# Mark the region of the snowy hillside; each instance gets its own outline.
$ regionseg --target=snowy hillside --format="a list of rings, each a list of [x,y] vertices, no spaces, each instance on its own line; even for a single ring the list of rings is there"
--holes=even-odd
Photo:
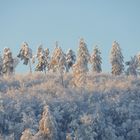
[[[140,140],[140,79],[138,78],[123,76],[114,76],[106,74],[100,74],[94,75],[90,73],[87,75],[86,80],[83,87],[74,87],[73,81],[71,73],[64,75],[63,79],[59,74],[53,73],[47,73],[46,75],[39,73],[28,75],[16,75],[10,78],[11,77],[0,78],[0,140]]]

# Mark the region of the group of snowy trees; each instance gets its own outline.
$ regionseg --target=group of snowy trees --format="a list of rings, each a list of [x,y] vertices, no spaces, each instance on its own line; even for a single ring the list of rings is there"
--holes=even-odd
[[[127,67],[126,72],[125,69],[124,62],[124,58],[122,54],[121,49],[119,45],[116,41],[114,41],[112,46],[111,51],[110,61],[112,66],[112,71],[110,72],[114,75],[119,75],[123,73],[123,71],[126,75],[130,75],[137,76],[139,74],[140,66],[140,54],[133,56],[130,61],[125,62],[125,64]]]
[[[62,87],[60,77],[56,74],[48,74],[45,76],[41,73],[37,73],[29,76],[29,74],[25,75],[4,78],[0,78],[0,140],[140,140],[140,78],[130,77],[124,75],[112,77],[110,74],[106,74],[102,73],[97,75],[93,75],[93,73],[88,73],[86,80],[85,89],[81,91],[81,87],[73,87],[72,78],[74,77],[70,74],[66,74],[64,81],[65,87]]]
[[[5,75],[10,75],[14,73],[16,67],[19,62],[19,58],[22,61],[24,65],[29,65],[30,71],[31,73],[32,71],[32,64],[36,64],[35,72],[36,71],[44,71],[46,74],[46,71],[60,72],[61,74],[65,72],[69,72],[71,68],[73,72],[73,73],[77,78],[77,82],[81,82],[82,81],[80,80],[85,81],[83,80],[86,74],[89,70],[88,67],[90,63],[91,65],[91,71],[95,73],[99,73],[103,71],[101,66],[102,62],[101,51],[99,50],[97,44],[95,47],[92,54],[89,53],[87,46],[83,38],[81,38],[79,42],[79,45],[77,55],[77,59],[74,51],[70,49],[65,54],[62,49],[58,44],[58,42],[56,42],[55,48],[50,57],[50,52],[48,48],[44,49],[42,45],[39,45],[37,52],[34,56],[32,50],[26,42],[23,42],[20,49],[19,53],[16,58],[13,58],[10,48],[5,48],[4,51],[3,56],[4,57],[0,56],[0,75],[7,74]],[[110,62],[112,66],[111,74],[115,75],[119,75],[123,73],[125,73],[128,75],[135,75],[139,74],[140,59],[140,55],[137,55],[133,57],[131,57],[131,60],[126,62],[127,69],[125,70],[124,62],[124,58],[119,45],[115,40],[112,45],[112,46],[110,54]],[[37,60],[37,65],[36,62],[36,58]]]

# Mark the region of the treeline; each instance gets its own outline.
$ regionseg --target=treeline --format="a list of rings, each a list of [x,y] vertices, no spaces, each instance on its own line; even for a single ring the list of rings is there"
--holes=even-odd
[[[15,73],[16,66],[17,66],[20,61],[23,61],[23,65],[29,65],[30,71],[31,73],[32,71],[32,65],[36,63],[35,71],[44,71],[45,73],[48,71],[59,72],[61,73],[68,72],[72,69],[73,74],[77,77],[79,75],[81,77],[89,71],[88,66],[90,63],[91,67],[91,71],[95,73],[99,73],[102,72],[102,61],[101,52],[98,47],[99,46],[95,46],[92,53],[90,54],[88,50],[87,46],[83,38],[81,38],[79,42],[77,57],[75,53],[72,49],[69,49],[65,54],[62,49],[57,42],[54,50],[51,55],[50,52],[48,48],[44,49],[42,45],[39,46],[36,54],[32,54],[32,50],[26,42],[23,42],[19,51],[19,54],[15,57],[13,57],[12,53],[10,49],[11,48],[4,48],[3,56],[0,56],[0,75],[11,75]],[[131,57],[130,61],[124,62],[124,58],[119,45],[116,41],[114,41],[110,52],[110,61],[112,68],[111,73],[114,75],[119,75],[123,73],[127,75],[133,75],[137,76],[139,74],[140,60],[140,55],[136,55],[133,57]],[[126,66],[126,71],[125,69]],[[84,78],[79,78],[82,79]]]

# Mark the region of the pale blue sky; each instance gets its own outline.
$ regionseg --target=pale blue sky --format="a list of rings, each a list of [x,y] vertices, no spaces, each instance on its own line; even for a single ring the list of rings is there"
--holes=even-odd
[[[23,41],[27,41],[29,45],[35,53],[38,45],[41,43],[44,45],[44,48],[47,47],[52,51],[54,47],[54,43],[57,39],[60,45],[65,52],[69,47],[76,51],[78,47],[78,41],[80,37],[84,38],[91,54],[94,46],[97,44],[102,51],[103,65],[102,64],[103,71],[107,71],[110,72],[109,53],[113,40],[118,41],[122,49],[125,59],[128,60],[132,56],[136,54],[140,49],[140,0],[0,0],[0,50],[2,53],[5,46],[10,47],[16,57],[19,50],[20,46]],[[16,71],[21,72],[28,71],[28,67],[19,65]]]

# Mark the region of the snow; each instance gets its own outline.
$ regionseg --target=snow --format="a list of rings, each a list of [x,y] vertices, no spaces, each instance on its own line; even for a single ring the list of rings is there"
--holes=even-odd
[[[22,75],[15,75],[12,77],[1,77],[0,80],[0,139],[3,140],[139,140],[140,138],[140,78],[131,76],[115,76],[103,73],[99,74],[87,73],[86,77],[86,81],[84,87],[74,87],[73,82],[72,73],[65,73],[63,79],[64,85],[62,85],[60,74],[48,72],[46,75],[41,73],[37,73]]]
[[[119,75],[123,73],[124,69],[124,63],[123,65],[124,61],[123,58],[124,60],[124,58],[122,54],[121,49],[118,42],[114,41],[112,45],[111,51],[110,54],[110,60],[112,67],[112,71],[111,71],[113,75]]]
[[[98,73],[100,73],[102,70],[101,66],[102,62],[101,54],[100,50],[99,50],[97,45],[96,45],[91,56],[90,61],[92,65],[92,71]]]

